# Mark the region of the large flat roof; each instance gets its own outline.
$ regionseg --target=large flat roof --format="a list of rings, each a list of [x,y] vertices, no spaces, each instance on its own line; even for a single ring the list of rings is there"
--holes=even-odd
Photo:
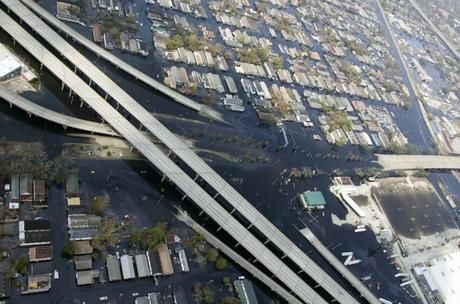
[[[424,274],[430,284],[430,288],[434,289],[438,289],[444,298],[444,304],[455,304],[460,303],[460,293],[459,289],[460,275],[460,251],[458,251],[453,253],[436,258],[430,261],[431,266],[427,267],[427,272]]]

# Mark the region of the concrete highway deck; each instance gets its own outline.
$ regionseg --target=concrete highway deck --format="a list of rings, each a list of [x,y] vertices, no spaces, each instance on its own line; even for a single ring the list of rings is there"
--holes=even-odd
[[[460,156],[449,156],[427,155],[393,155],[377,154],[377,163],[381,165],[385,171],[398,170],[406,170],[429,169],[447,169],[460,170]]]
[[[356,278],[350,270],[344,266],[342,262],[338,260],[318,238],[314,234],[308,227],[303,228],[298,231],[311,243],[311,244],[350,284],[355,287],[368,302],[374,304],[379,304],[381,303],[378,299],[360,280]]]
[[[199,176],[210,185],[251,223],[264,234],[266,238],[279,248],[288,257],[311,277],[317,284],[321,286],[340,303],[358,303],[349,293],[322,269],[243,197],[215,171],[145,109],[80,53],[71,45],[34,14],[18,1],[8,0],[0,0],[2,2],[32,28],[61,54],[107,93],[135,118],[149,131],[171,150]],[[22,0],[29,5],[30,0]]]
[[[183,211],[179,211],[177,218],[182,221],[187,225],[206,239],[208,243],[219,249],[219,250],[249,272],[255,277],[269,287],[275,292],[282,297],[289,303],[298,304],[302,304],[302,302],[300,301],[287,291],[281,286],[260,270],[241,256],[230,247],[216,237],[202,226],[195,221]]]
[[[145,84],[158,91],[170,97],[177,102],[185,106],[198,112],[204,116],[212,118],[220,121],[224,121],[220,113],[205,105],[203,105],[179,93],[144,73],[122,60],[103,48],[99,46],[68,26],[44,9],[38,4],[33,1],[26,0],[22,2],[48,22],[57,30],[64,32],[77,42],[98,56],[104,59],[125,72],[131,75]]]
[[[105,124],[76,118],[53,111],[39,105],[21,96],[14,93],[4,86],[0,84],[0,98],[24,111],[33,115],[66,127],[102,135],[121,136],[109,126]]]
[[[0,27],[12,37],[51,72],[58,78],[62,80],[69,89],[83,100],[93,109],[122,136],[132,144],[156,168],[181,190],[200,208],[205,212],[232,237],[282,282],[305,303],[326,304],[327,302],[320,296],[293,271],[274,254],[259,240],[236,220],[232,215],[221,206],[199,185],[173,161],[167,156],[142,132],[135,127],[96,92],[90,87],[51,52],[27,32],[4,11],[0,9]]]

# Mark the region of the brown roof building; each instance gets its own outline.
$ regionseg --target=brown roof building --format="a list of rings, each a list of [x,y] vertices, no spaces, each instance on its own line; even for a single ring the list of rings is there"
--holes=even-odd
[[[77,255],[81,255],[92,254],[93,252],[93,248],[90,243],[89,241],[75,241],[75,247],[74,254]]]
[[[98,43],[102,43],[103,39],[102,40],[102,35],[101,31],[100,24],[97,23],[93,25],[93,31],[92,29],[93,34],[93,38],[94,42]]]
[[[50,245],[46,245],[42,246],[37,246],[29,248],[29,261],[32,262],[38,262],[51,260],[53,256],[52,246]]]
[[[163,275],[170,275],[174,273],[173,267],[168,247],[165,243],[161,243],[157,248],[158,252]]]
[[[41,179],[36,180],[35,178],[33,181],[33,192],[34,192],[33,196],[33,200],[36,205],[41,205],[45,202],[46,198],[46,190],[45,181]]]

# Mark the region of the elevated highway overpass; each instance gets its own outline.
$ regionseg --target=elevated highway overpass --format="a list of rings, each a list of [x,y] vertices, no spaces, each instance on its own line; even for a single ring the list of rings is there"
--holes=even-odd
[[[177,92],[136,68],[101,47],[88,39],[61,21],[44,9],[38,4],[33,1],[26,0],[22,2],[25,4],[37,14],[52,25],[55,29],[63,32],[70,37],[76,42],[83,46],[88,50],[112,64],[118,69],[122,70],[136,79],[141,81],[146,85],[168,96],[178,103],[198,112],[204,116],[220,121],[224,121],[221,114],[217,111],[205,105],[199,103]]]
[[[417,170],[421,169],[425,170],[440,169],[456,170],[460,170],[460,156],[450,156],[428,155],[393,155],[377,154],[377,163],[382,166],[384,171],[403,170]]]
[[[193,202],[208,215],[237,242],[262,264],[279,280],[284,284],[289,291],[304,303],[326,304],[327,302],[276,255],[270,250],[232,215],[218,203],[193,179],[155,145],[146,134],[135,127],[113,107],[100,96],[95,90],[90,87],[69,68],[6,13],[0,9],[0,27],[59,79],[73,92],[88,104],[93,109],[122,136],[134,146],[157,170],[163,174]],[[360,303],[345,292],[343,296],[339,296],[335,299],[340,303]],[[257,216],[263,216],[257,212]],[[280,230],[275,233],[281,234]]]
[[[11,91],[3,85],[0,85],[0,98],[7,102],[12,106],[13,105],[30,114],[63,126],[65,128],[69,127],[75,129],[97,134],[113,136],[121,136],[109,126],[105,124],[81,119],[62,114],[58,112],[50,110],[35,103]]]
[[[39,35],[76,68],[89,78],[93,83],[101,88],[143,126],[157,138],[185,163],[196,174],[196,178],[200,177],[216,191],[214,198],[221,195],[233,208],[230,214],[237,210],[253,227],[258,229],[264,236],[267,242],[271,242],[292,261],[318,284],[340,303],[359,303],[347,291],[322,269],[243,197],[216,172],[144,108],[88,60],[63,38],[53,30],[19,1],[7,0],[1,0],[10,10]],[[36,6],[32,1],[24,0],[27,5]],[[375,304],[374,299],[365,299]],[[63,82],[66,78],[59,77]],[[214,204],[219,204],[214,200]]]

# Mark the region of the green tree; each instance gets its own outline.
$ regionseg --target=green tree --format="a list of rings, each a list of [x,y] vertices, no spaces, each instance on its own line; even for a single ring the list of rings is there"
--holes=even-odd
[[[193,301],[196,304],[200,304],[203,300],[203,296],[202,285],[199,283],[195,283],[192,288],[193,292],[192,291]]]
[[[275,69],[277,69],[277,70],[282,68],[283,66],[283,59],[280,57],[276,57],[272,58],[272,63]]]
[[[18,272],[24,275],[27,274],[27,260],[26,256],[21,256],[17,258],[15,263],[15,267],[17,271]]]
[[[228,265],[228,263],[226,259],[222,257],[219,257],[216,261],[214,265],[215,268],[220,271],[220,270],[224,270]]]
[[[210,287],[206,285],[203,289],[203,297],[204,301],[208,304],[210,304],[214,303],[214,297],[215,293]]]
[[[223,278],[222,276],[222,283],[226,285],[230,283],[230,278],[228,276],[224,276]]]
[[[140,230],[134,230],[131,234],[128,241],[129,241],[130,246],[135,247],[140,246],[142,243],[143,238],[142,231]]]
[[[206,255],[206,260],[209,262],[214,262],[216,261],[218,257],[218,252],[216,248],[211,247],[207,250]]]
[[[238,298],[234,297],[226,296],[228,297],[225,297],[220,300],[220,304],[240,304],[240,302]]]
[[[101,195],[103,196],[98,196],[93,199],[90,204],[90,211],[95,214],[100,216],[104,214],[107,208],[109,207],[110,203],[110,197],[107,195]]]
[[[114,246],[119,240],[119,235],[118,233],[120,229],[120,225],[118,225],[114,219],[104,219],[99,226],[97,231],[95,235],[92,240],[92,245],[97,251],[102,252],[106,251],[108,246]]]
[[[62,252],[65,257],[73,257],[75,253],[76,248],[76,244],[75,241],[68,241],[64,246]]]
[[[165,222],[162,222],[151,228],[145,228],[142,233],[142,245],[146,248],[153,248],[160,242],[164,239],[164,234],[165,236],[167,226]]]

